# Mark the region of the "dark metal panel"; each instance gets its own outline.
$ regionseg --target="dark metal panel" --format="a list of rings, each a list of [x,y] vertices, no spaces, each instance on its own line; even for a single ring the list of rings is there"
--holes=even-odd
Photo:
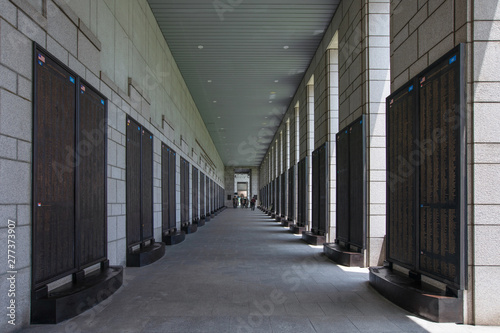
[[[162,204],[162,232],[166,232],[170,229],[169,222],[170,201],[169,186],[169,166],[170,148],[162,142],[161,157],[161,182]]]
[[[321,177],[319,173],[319,159],[320,155],[319,150],[315,150],[312,154],[312,212],[311,231],[315,234],[319,234],[319,224],[320,206],[319,193],[320,181]]]
[[[327,145],[326,143],[315,150],[312,155],[312,183],[312,232],[319,235],[324,235],[326,231],[327,217],[327,200],[328,176],[327,172],[328,170],[326,163],[327,163]]]
[[[336,180],[336,240],[343,242],[349,242],[349,223],[350,219],[349,196],[349,182],[350,177],[349,166],[349,133],[347,128],[336,134],[336,167],[337,171]]]
[[[360,248],[365,248],[366,210],[365,188],[366,184],[365,142],[364,127],[364,122],[361,117],[349,126],[349,160],[350,178],[349,185],[350,217],[349,240],[350,244],[354,245]]]
[[[417,85],[412,81],[387,98],[386,104],[387,124],[386,132],[387,148],[387,184],[386,188],[387,194],[387,259],[409,269],[415,269],[416,261],[416,182],[417,174],[415,168],[410,165],[411,155],[415,151],[417,103],[416,98]]]
[[[455,288],[466,289],[466,241],[467,229],[466,210],[466,135],[464,94],[465,96],[465,49],[464,45],[460,45],[432,65],[418,76],[419,88],[419,142],[426,145],[421,156],[419,174],[420,208],[419,231],[419,270],[450,284]]]
[[[78,263],[80,267],[87,266],[106,259],[107,249],[106,204],[106,147],[106,102],[104,98],[88,85],[81,81],[80,88],[78,113],[79,115],[79,135],[78,154],[79,158],[78,169],[78,216],[76,231],[78,255]]]
[[[180,162],[181,169],[180,170],[180,187],[181,209],[181,222],[186,223],[184,222],[189,222],[189,167],[189,163],[185,159],[181,157]]]
[[[176,202],[177,204],[176,197],[176,152],[169,148],[169,162],[168,179],[169,177],[168,188],[169,207],[168,216],[168,228],[171,229],[176,227],[176,207],[177,209]]]
[[[205,200],[205,183],[206,185],[205,177],[204,173],[200,172],[200,216],[205,218],[206,212],[205,207],[206,209]]]
[[[300,226],[306,226],[307,222],[307,157],[305,157],[299,161],[298,166],[298,195],[297,193],[298,201],[297,224]]]
[[[208,176],[209,175],[206,175],[206,179],[205,196],[205,205],[206,205],[205,209],[206,215],[210,215],[210,180]]]
[[[36,49],[34,69],[35,74],[34,87],[34,131],[33,146],[34,152],[33,171],[33,286],[36,288],[56,278],[72,273],[75,268],[75,180],[74,166],[76,162],[74,154],[75,144],[75,112],[76,106],[75,77],[42,51]]]
[[[293,220],[294,218],[295,220],[295,182],[295,166],[292,166],[288,171],[288,218]]]
[[[329,187],[329,176],[328,153],[328,144],[326,143],[320,148],[319,171],[320,178],[319,189],[319,220],[318,233],[322,235],[326,233],[329,222],[329,217],[328,213],[329,209],[328,201]]]
[[[199,218],[199,206],[198,202],[199,198],[199,172],[197,168],[193,166],[192,169],[192,208],[193,220],[198,220]]]
[[[280,202],[281,206],[280,211],[281,216],[285,216],[286,214],[286,206],[287,188],[286,190],[287,184],[286,177],[286,173],[284,173],[280,176],[281,190],[281,195]]]
[[[141,142],[142,130],[140,125],[136,121],[129,117],[128,116],[127,121],[126,171],[126,209],[127,231],[127,244],[129,247],[141,242]]]
[[[142,167],[141,171],[142,187],[141,193],[142,203],[141,207],[142,215],[141,231],[142,233],[141,241],[145,241],[149,239],[153,238],[154,227],[153,224],[153,134],[143,128],[142,131],[142,147],[141,151]]]

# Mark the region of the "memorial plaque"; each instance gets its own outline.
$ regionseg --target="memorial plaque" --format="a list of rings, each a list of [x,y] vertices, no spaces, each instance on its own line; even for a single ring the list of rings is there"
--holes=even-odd
[[[79,255],[78,264],[83,267],[89,266],[106,259],[107,255],[106,202],[106,168],[106,103],[103,97],[87,84],[80,83],[79,106],[79,143],[80,150],[79,154],[80,160],[78,164],[78,178],[79,194],[78,219],[76,227],[76,233],[78,240]]]
[[[327,152],[326,148],[327,144],[325,144],[313,151],[312,158],[312,233],[320,235],[324,235],[326,231],[327,207],[327,199],[326,195],[327,191],[328,183],[327,171],[328,169],[326,165],[327,161],[326,156]]]
[[[466,272],[467,265],[466,250],[467,239],[466,226],[466,183],[465,82],[464,45],[460,45],[432,65],[414,79],[387,98],[387,208],[387,259],[417,272],[437,279],[456,289],[465,289],[467,279]]]
[[[418,161],[414,161],[415,153],[419,153],[415,146],[416,139],[415,135],[416,125],[416,96],[417,86],[412,81],[387,98],[386,106],[387,122],[386,138],[387,142],[387,252],[388,259],[410,269],[414,269],[416,264],[415,252],[416,248],[416,182]]]
[[[319,194],[319,184],[320,180],[319,169],[319,155],[318,150],[314,150],[312,154],[312,213],[311,230],[313,234],[318,234],[319,222],[319,213],[320,209]]]
[[[420,228],[419,269],[433,276],[439,277],[457,286],[463,285],[465,278],[465,231],[466,227],[465,214],[465,117],[464,93],[463,46],[455,49],[418,76],[419,90],[419,139],[423,147],[420,166],[419,179]]]
[[[145,241],[150,240],[153,236],[153,135],[133,119],[129,117],[127,119],[126,176],[127,182],[126,186],[127,192],[126,196],[127,238],[127,245],[131,247]]]
[[[199,172],[197,168],[193,166],[192,169],[192,205],[193,219],[195,220],[199,219],[199,206],[198,202],[199,198],[199,189],[198,191],[199,185]]]
[[[357,119],[349,128],[349,154],[350,182],[349,186],[350,206],[350,229],[349,234],[350,244],[360,248],[365,248],[366,220],[366,171],[364,123],[363,119]]]
[[[297,193],[298,201],[297,225],[304,227],[307,223],[307,195],[308,191],[307,186],[307,157],[305,157],[299,161],[298,166],[298,195]]]
[[[170,156],[170,148],[162,142],[161,156],[162,174],[161,179],[162,188],[161,186],[162,200],[162,231],[167,232],[171,228],[169,221],[170,202],[169,179],[170,181],[169,172],[169,168],[170,164],[169,160]]]
[[[286,178],[286,173],[283,173],[281,176],[281,181],[280,179],[281,187],[281,197],[280,201],[281,205],[280,214],[284,216],[285,214],[286,216],[286,196],[287,192],[286,185],[287,185]]]
[[[328,203],[329,181],[328,148],[328,144],[326,143],[320,147],[318,152],[319,158],[318,164],[319,182],[318,186],[319,202],[319,210],[318,233],[321,235],[325,235],[327,226],[329,224],[328,215]]]
[[[142,151],[141,155],[142,161],[142,191],[141,195],[142,199],[142,220],[141,229],[143,242],[153,238],[153,165],[153,134],[143,128],[142,131]]]
[[[42,51],[36,50],[35,55],[34,103],[33,174],[33,267],[33,284],[36,288],[50,281],[71,273],[75,270],[75,162],[73,153],[76,145],[75,136],[76,110],[76,77]]]
[[[201,171],[200,173],[200,215],[201,217],[205,217],[206,214],[205,209],[205,176]]]
[[[206,215],[209,216],[210,214],[210,180],[208,175],[206,175],[206,179],[205,196],[205,200],[206,208],[205,206]]]
[[[176,153],[172,148],[169,151],[169,190],[169,209],[168,213],[169,217],[169,224],[170,228],[177,228],[177,208],[176,185],[176,176],[177,170],[176,157]]]
[[[211,202],[211,213],[213,213],[215,208],[215,197],[214,182],[211,178],[210,183]]]
[[[180,189],[181,211],[181,222],[184,223],[189,221],[189,163],[185,159],[181,157],[180,160]]]
[[[366,227],[366,169],[364,119],[362,116],[338,133],[337,134],[336,151],[337,171],[337,210],[336,214],[337,220],[337,241],[352,245],[361,249],[365,249]]]
[[[295,171],[295,166],[292,166],[288,171],[288,218],[294,220],[295,218]]]
[[[141,147],[142,127],[134,120],[128,117],[127,124],[127,135],[126,158],[126,197],[127,241],[128,247],[141,243]]]
[[[36,43],[34,48],[33,105],[33,174],[32,283],[35,290],[61,278],[103,261],[107,258],[106,208],[107,204],[106,191],[107,178],[106,165],[106,106],[107,100]]]
[[[336,180],[336,240],[347,243],[349,242],[349,218],[350,214],[349,203],[349,178],[350,180],[349,171],[349,133],[348,129],[345,129],[336,134],[336,167],[337,171]]]

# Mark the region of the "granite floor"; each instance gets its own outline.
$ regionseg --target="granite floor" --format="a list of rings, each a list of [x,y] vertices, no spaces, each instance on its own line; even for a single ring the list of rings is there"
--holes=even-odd
[[[414,316],[387,301],[369,286],[367,269],[341,267],[336,265],[322,255],[322,247],[308,246],[259,210],[228,208],[202,227],[196,233],[188,235],[183,243],[167,248],[165,256],[154,264],[141,268],[125,268],[124,273],[124,286],[109,299],[75,318],[57,325],[34,325],[22,332],[77,332],[81,333],[92,332],[233,332],[237,333],[268,332],[278,333],[337,332],[500,332],[500,327],[478,327],[462,325],[433,323]]]

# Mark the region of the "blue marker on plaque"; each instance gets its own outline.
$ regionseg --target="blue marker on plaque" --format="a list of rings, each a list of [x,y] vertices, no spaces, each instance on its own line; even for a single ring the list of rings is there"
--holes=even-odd
[[[454,56],[451,58],[450,57],[449,64],[451,64],[453,63],[457,60],[457,56],[456,55]]]
[[[43,66],[43,63],[39,60],[38,62],[40,66]]]
[[[75,83],[75,79],[74,78],[70,76],[70,82],[74,84]]]
[[[104,99],[103,101],[101,98],[101,104],[104,105],[105,105]]]
[[[139,132],[140,131],[140,127],[138,127]]]
[[[414,88],[414,86],[412,85],[410,86],[408,91],[411,92]]]
[[[150,139],[152,139],[152,136],[150,136]]]

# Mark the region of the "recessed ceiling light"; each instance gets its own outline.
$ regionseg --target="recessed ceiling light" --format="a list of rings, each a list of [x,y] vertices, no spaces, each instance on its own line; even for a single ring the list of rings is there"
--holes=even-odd
[[[200,50],[204,48],[204,46],[202,45],[198,45],[198,49],[200,49]]]
[[[268,119],[267,115],[265,118],[266,119]]]
[[[271,101],[269,101],[269,103],[274,103]]]
[[[208,83],[212,83],[212,80],[207,80]]]
[[[277,83],[280,81],[278,80],[273,81],[276,83]]]
[[[221,116],[216,117],[219,119],[221,119]]]
[[[290,46],[286,45],[283,47],[285,50],[289,49],[289,47]]]
[[[215,101],[214,99],[213,103],[217,103],[216,99]]]

